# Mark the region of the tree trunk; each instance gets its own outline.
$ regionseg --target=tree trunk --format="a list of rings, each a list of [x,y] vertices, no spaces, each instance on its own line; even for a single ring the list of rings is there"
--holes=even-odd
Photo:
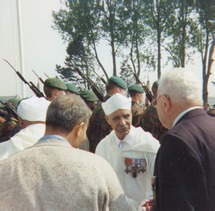
[[[108,75],[105,69],[100,60],[98,56],[98,53],[96,47],[95,41],[93,39],[93,48],[95,55],[96,60],[101,68],[106,77],[106,80],[108,80]]]
[[[183,26],[182,31],[181,46],[180,59],[181,67],[183,67],[184,69],[185,65],[185,61],[186,55],[185,51],[186,47],[185,48],[186,40],[186,33],[187,17],[187,8],[188,8],[185,3],[184,0],[182,2],[181,10],[182,22]]]
[[[138,35],[136,36],[135,37],[136,52],[137,62],[138,67],[137,70],[138,68],[137,73],[138,76],[139,78],[141,69],[140,64],[140,58],[139,49],[138,38],[137,40]]]
[[[212,63],[214,62],[214,58],[213,57],[215,53],[215,37],[214,33],[212,33],[212,37],[213,41],[212,41],[208,57],[208,65],[206,77],[204,81],[205,81],[205,84],[203,84],[203,89],[205,85],[206,87],[207,88],[203,90],[206,91],[202,93],[204,94],[205,93],[206,95],[207,93],[207,95],[203,96],[204,103],[208,103],[208,92],[208,88],[207,90],[209,78],[212,73]]]
[[[116,61],[116,55],[114,41],[112,37],[111,39],[111,46],[112,54],[113,68],[113,76],[117,76]]]
[[[208,82],[210,74],[209,70],[209,66],[207,70],[207,65],[206,65],[208,58],[208,54],[209,38],[209,33],[207,28],[206,30],[206,36],[205,49],[204,56],[202,62],[203,66],[202,68],[203,88],[202,92],[203,96],[202,94],[203,99],[203,103],[208,103]]]
[[[160,78],[161,74],[161,36],[160,21],[160,9],[158,0],[156,0],[157,17],[156,28],[157,26],[157,45],[158,49],[157,56],[158,57],[157,60],[157,73],[158,79]]]

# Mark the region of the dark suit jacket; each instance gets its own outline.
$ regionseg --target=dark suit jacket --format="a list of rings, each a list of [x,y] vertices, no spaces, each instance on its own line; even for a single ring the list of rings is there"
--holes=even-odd
[[[208,115],[201,109],[196,109],[185,114],[173,128],[166,133],[162,139],[161,146],[158,152],[155,168],[156,182],[156,211],[210,211],[215,210],[215,118]]]

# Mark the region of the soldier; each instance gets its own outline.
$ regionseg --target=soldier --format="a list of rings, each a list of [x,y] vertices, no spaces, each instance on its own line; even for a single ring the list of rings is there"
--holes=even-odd
[[[79,95],[79,92],[77,88],[71,83],[65,83],[67,87],[66,94],[74,94]]]
[[[155,107],[153,105],[149,105],[145,111],[144,112],[140,120],[140,125],[143,129],[144,130],[150,132],[156,139],[160,141],[162,137],[162,136],[169,130],[162,126],[162,125],[158,117],[157,111]],[[158,86],[158,81],[155,81],[152,86],[152,92],[155,98],[156,98],[157,94]]]
[[[1,126],[0,127],[0,142],[3,142],[9,139],[13,136],[18,132],[21,130],[20,125],[16,114],[16,110],[19,102],[20,102],[20,99],[14,98],[12,98],[6,101],[7,107],[6,105],[2,105],[0,111]],[[7,106],[10,105],[9,107]]]
[[[89,90],[84,90],[80,92],[80,95],[81,97],[85,102],[90,110],[92,111],[96,108],[97,104],[97,103],[99,100],[93,91]],[[89,151],[89,143],[88,136],[85,141],[79,146],[79,148],[84,150]]]
[[[91,110],[92,111],[96,108],[97,104],[97,103],[99,100],[93,91],[89,90],[84,90],[80,92],[80,95],[81,97],[85,102]]]
[[[87,135],[89,139],[90,147],[90,152],[95,152],[95,149],[97,145],[106,135],[110,133],[111,129],[112,130],[110,126],[106,121],[104,112],[100,104],[99,106],[98,104],[97,108],[95,108],[90,119],[89,127],[87,131]],[[109,99],[111,96],[117,93],[124,94],[126,94],[127,85],[126,84],[120,77],[116,76],[111,76],[113,77],[110,77],[106,85],[106,90],[107,94],[105,98],[105,100]]]
[[[44,83],[44,92],[46,96],[46,98],[48,101],[52,101],[57,97],[60,95],[65,95],[65,91],[67,90],[67,87],[63,81],[62,81],[58,78],[51,78],[47,79]]]
[[[140,125],[140,119],[143,114],[144,110],[145,110],[144,101],[144,91],[142,87],[138,84],[131,84],[128,88],[128,92],[132,100],[132,125],[136,127],[139,127]]]
[[[102,103],[102,108],[104,109],[106,120],[112,127],[113,131],[104,138],[97,146],[95,153],[105,158],[111,165],[115,171],[124,190],[127,196],[137,201],[140,206],[143,201],[152,195],[151,182],[151,178],[153,175],[155,158],[156,158],[157,151],[160,145],[158,141],[149,133],[144,132],[141,127],[136,128],[132,126],[131,105],[131,99],[117,93],[107,100],[106,102]]]
[[[18,119],[17,119],[13,117],[5,111],[0,109],[0,123],[1,121],[0,128],[0,142],[3,142],[9,139],[15,135],[16,133],[20,131],[20,127]]]

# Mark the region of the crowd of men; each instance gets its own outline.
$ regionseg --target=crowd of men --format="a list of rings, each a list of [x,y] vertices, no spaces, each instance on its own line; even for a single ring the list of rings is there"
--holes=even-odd
[[[89,90],[79,91],[72,83],[65,83],[58,78],[49,78],[44,83],[44,90],[45,97],[38,97],[34,96],[20,100],[12,100],[2,103],[0,110],[0,195],[1,199],[0,206],[3,210],[108,210],[184,211],[213,211],[215,204],[215,168],[213,162],[215,158],[215,132],[214,128],[215,118],[203,106],[201,91],[201,84],[192,72],[183,68],[176,68],[163,74],[159,80],[154,82],[151,89],[154,100],[147,105],[144,87],[139,84],[126,84],[124,80],[117,76],[110,77],[106,84],[106,95],[103,102],[99,102],[99,99],[93,91]]]

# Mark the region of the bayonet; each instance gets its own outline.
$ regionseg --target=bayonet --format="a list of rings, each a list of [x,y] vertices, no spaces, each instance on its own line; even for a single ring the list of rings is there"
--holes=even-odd
[[[28,85],[33,92],[34,92],[37,97],[44,97],[43,93],[32,83],[34,82],[27,82],[25,78],[22,76],[20,72],[16,70],[10,62],[5,59],[3,59],[4,61],[8,63],[8,64],[15,72],[24,83]]]
[[[136,73],[133,73],[136,80],[143,88],[146,94],[146,96],[150,102],[151,103],[152,102],[154,98],[151,92],[145,84],[143,81],[142,83]]]
[[[44,82],[42,78],[38,76],[38,75],[32,68],[32,70],[34,73],[43,84],[44,84]]]

